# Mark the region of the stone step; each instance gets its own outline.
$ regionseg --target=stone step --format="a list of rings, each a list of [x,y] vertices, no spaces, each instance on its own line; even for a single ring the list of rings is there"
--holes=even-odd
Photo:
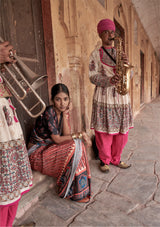
[[[20,200],[16,216],[16,219],[18,219],[22,217],[30,207],[37,203],[40,196],[41,196],[47,191],[51,188],[55,186],[56,185],[56,181],[51,177],[47,176],[35,171],[33,171],[33,185],[30,191],[22,196],[21,200]]]

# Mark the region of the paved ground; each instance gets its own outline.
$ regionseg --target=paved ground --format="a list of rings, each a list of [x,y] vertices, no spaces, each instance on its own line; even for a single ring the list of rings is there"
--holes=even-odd
[[[91,160],[90,164],[92,177],[92,185],[93,195],[91,201],[87,204],[80,204],[72,201],[59,198],[56,193],[54,188],[45,193],[39,200],[21,219],[17,220],[15,224],[24,224],[33,221],[39,226],[111,226],[160,226],[160,97],[151,103],[146,105],[137,116],[135,120],[135,127],[129,133],[129,141],[122,155],[122,160],[132,164],[130,169],[123,170],[114,166],[110,166],[110,173],[106,174],[100,172],[98,168],[99,160]]]

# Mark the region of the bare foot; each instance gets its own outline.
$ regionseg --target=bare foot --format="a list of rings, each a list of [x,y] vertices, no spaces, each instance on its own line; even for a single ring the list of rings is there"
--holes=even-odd
[[[91,147],[92,146],[92,142],[88,135],[84,132],[82,132],[82,135],[83,139],[86,143],[88,147]]]
[[[83,203],[87,203],[91,200],[87,197],[86,197],[82,199],[75,202]]]

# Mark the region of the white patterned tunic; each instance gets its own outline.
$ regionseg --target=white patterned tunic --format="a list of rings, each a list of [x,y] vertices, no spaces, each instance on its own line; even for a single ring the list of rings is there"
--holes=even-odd
[[[110,80],[115,74],[115,64],[113,60],[106,54],[102,48],[98,48],[93,51],[90,56],[89,69],[89,76],[91,83],[96,85],[93,97],[92,111],[91,124],[91,128],[97,130],[95,131],[103,132],[111,134],[116,134],[120,133],[125,134],[129,131],[129,129],[133,127],[133,122],[132,113],[129,94],[123,95],[118,94],[115,88],[115,85],[112,84]],[[116,52],[115,48],[108,48],[107,50],[114,59],[116,58]]]
[[[24,139],[22,130],[16,114],[15,109],[11,102],[10,98],[7,97],[11,95],[5,90],[5,88],[1,82],[0,85],[0,205],[8,205],[12,204],[17,201],[21,198],[22,194],[28,191],[32,185],[32,173],[30,165],[27,151]]]

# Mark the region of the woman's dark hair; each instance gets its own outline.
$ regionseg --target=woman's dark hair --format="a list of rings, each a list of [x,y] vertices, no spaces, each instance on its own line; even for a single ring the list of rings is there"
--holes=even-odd
[[[59,84],[56,84],[52,87],[51,92],[51,99],[53,100],[55,96],[61,92],[63,92],[69,96],[67,97],[70,97],[68,88],[67,87],[67,86],[61,83],[57,83]]]

